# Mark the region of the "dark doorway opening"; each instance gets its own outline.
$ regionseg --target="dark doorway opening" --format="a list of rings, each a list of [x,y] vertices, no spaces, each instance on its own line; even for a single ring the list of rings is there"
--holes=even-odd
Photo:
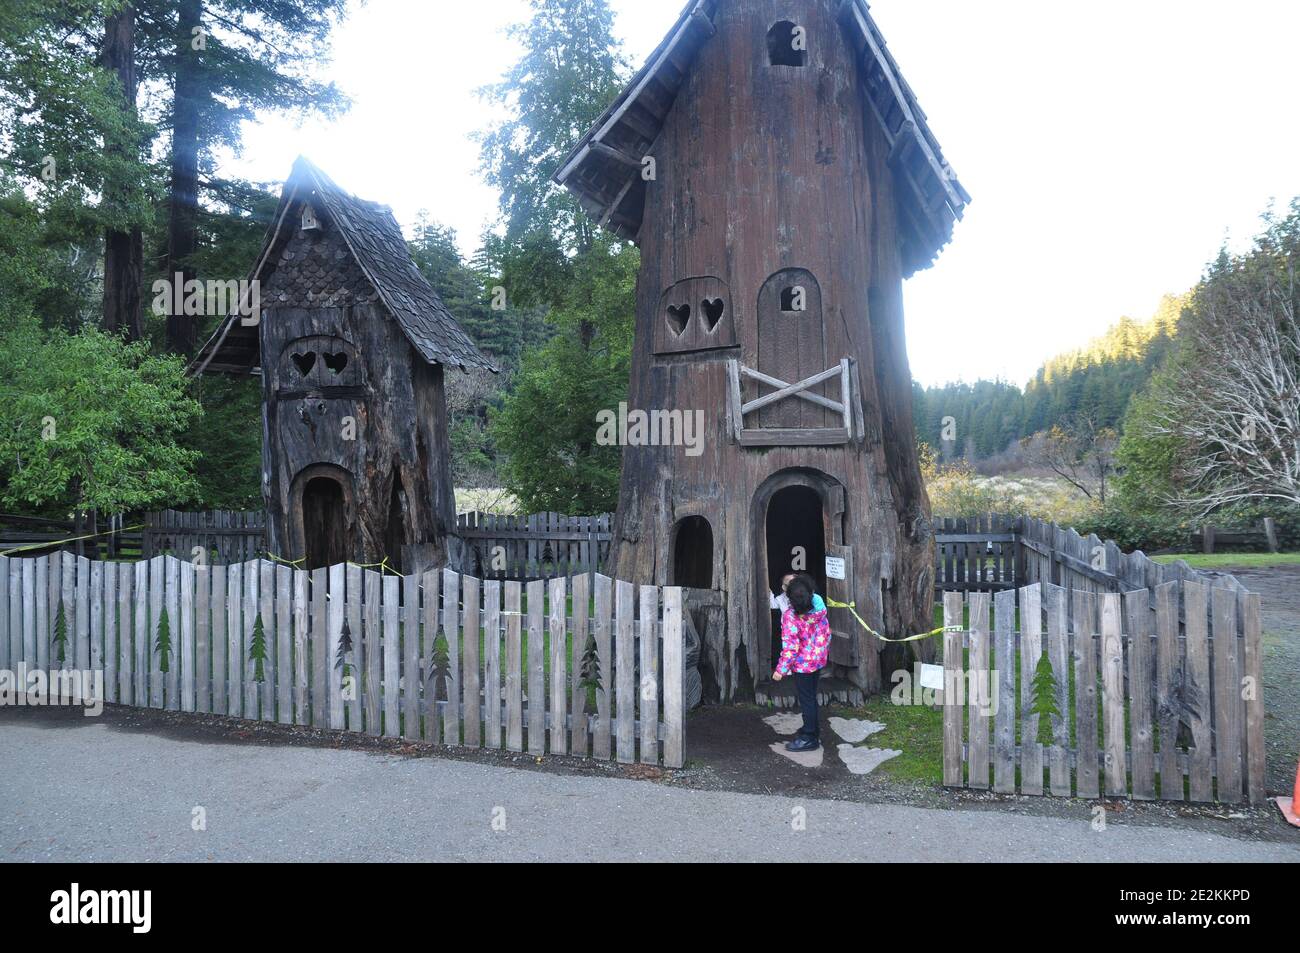
[[[385,551],[388,565],[398,572],[402,572],[402,551],[405,539],[404,524],[405,496],[399,470],[394,468],[388,515],[385,531]]]
[[[349,557],[347,542],[347,517],[344,490],[336,480],[325,477],[317,477],[309,480],[303,490],[302,506],[306,567],[310,569],[323,568],[345,562]]]
[[[701,589],[713,589],[713,533],[708,520],[701,516],[690,516],[678,523],[675,537],[671,585]]]
[[[781,489],[772,496],[767,508],[766,529],[768,589],[773,593],[780,595],[782,577],[793,572],[805,572],[815,580],[817,593],[824,595],[826,587],[825,572],[825,535],[822,497],[818,491],[810,487],[796,485]],[[773,611],[772,663],[778,657],[781,649],[778,614]]]

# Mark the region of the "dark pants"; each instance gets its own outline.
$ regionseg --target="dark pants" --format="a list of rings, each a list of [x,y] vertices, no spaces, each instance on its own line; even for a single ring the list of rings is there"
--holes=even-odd
[[[803,721],[803,725],[797,736],[819,742],[819,715],[817,689],[820,672],[796,673],[792,675],[797,698]]]

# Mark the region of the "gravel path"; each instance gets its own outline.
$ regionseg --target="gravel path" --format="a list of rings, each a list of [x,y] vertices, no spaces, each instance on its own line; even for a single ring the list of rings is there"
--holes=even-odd
[[[1300,843],[1246,841],[1200,831],[1149,828],[1110,821],[1098,832],[1086,810],[1068,818],[957,811],[679,788],[672,785],[532,771],[439,758],[414,758],[352,750],[194,741],[112,728],[102,721],[25,717],[7,718],[0,736],[0,859],[11,861],[350,861],[487,860],[612,861],[862,861],[1300,861]]]
[[[1265,732],[1268,791],[1291,792],[1295,781],[1300,740],[1300,566],[1280,566],[1269,568],[1225,568],[1251,591],[1261,595],[1264,637],[1263,673],[1266,714]]]

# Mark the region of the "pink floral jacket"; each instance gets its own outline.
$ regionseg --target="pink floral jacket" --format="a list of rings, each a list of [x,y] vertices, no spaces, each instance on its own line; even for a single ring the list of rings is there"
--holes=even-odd
[[[783,678],[793,673],[814,673],[827,665],[831,634],[826,610],[815,611],[805,616],[799,616],[791,609],[786,609],[782,617],[782,649],[776,670]]]

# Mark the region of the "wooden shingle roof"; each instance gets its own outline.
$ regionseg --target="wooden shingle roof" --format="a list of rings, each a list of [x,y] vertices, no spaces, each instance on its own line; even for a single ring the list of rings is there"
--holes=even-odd
[[[301,201],[312,201],[342,236],[355,261],[407,338],[427,362],[464,368],[499,369],[477,347],[415,265],[399,225],[388,207],[356,198],[335,184],[325,173],[304,157],[299,157],[286,181],[274,221],[251,277],[264,283],[276,265],[276,250],[286,233],[297,227],[288,212]],[[257,360],[257,329],[244,326],[237,315],[229,317],[200,351],[192,366],[200,373],[209,368],[215,370],[250,369]],[[264,308],[274,303],[263,301]]]
[[[602,225],[630,242],[637,239],[644,207],[646,184],[641,175],[642,160],[650,151],[699,52],[715,34],[714,19],[722,0],[690,0],[672,29],[631,82],[581,140],[556,174],[555,181],[572,191],[586,210]],[[954,223],[962,217],[970,198],[946,160],[925,116],[871,16],[867,0],[838,0],[840,24],[858,54],[859,72],[874,121],[881,127],[898,182],[901,251],[906,275],[928,267],[951,238]]]

